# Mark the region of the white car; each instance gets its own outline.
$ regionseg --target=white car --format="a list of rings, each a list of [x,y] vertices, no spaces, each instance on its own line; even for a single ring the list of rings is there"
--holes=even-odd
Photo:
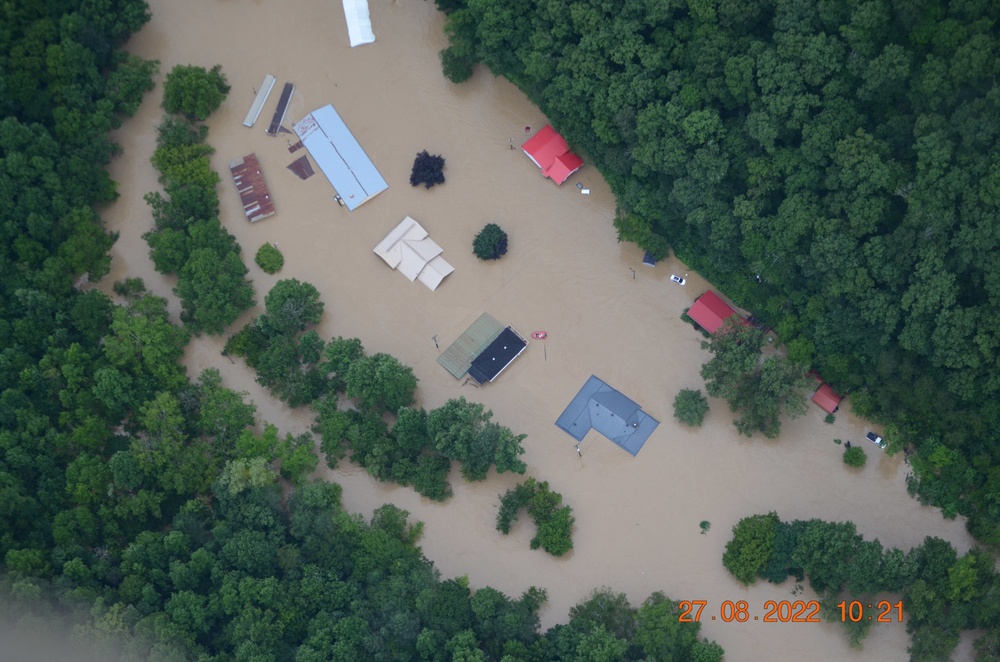
[[[868,432],[866,435],[866,439],[880,447],[884,449],[886,447],[886,443],[881,437],[877,435],[873,432]]]
[[[677,275],[672,274],[670,277],[671,281],[678,284],[682,286],[686,284],[686,280],[684,278]]]

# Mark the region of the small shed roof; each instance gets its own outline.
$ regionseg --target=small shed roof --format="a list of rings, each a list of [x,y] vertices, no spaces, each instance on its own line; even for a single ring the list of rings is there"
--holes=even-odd
[[[583,165],[582,159],[577,155],[569,151],[569,147],[564,138],[549,125],[547,125],[522,145],[522,149],[542,171],[543,176],[550,178],[558,185],[564,182],[569,176]]]
[[[830,386],[824,383],[819,388],[812,397],[812,401],[829,413],[834,413],[839,409],[839,405],[844,397],[834,392]]]
[[[295,132],[348,208],[351,211],[386,189],[388,185],[332,105],[327,105],[307,115],[293,127]]]
[[[710,333],[717,331],[728,317],[737,314],[735,310],[726,303],[712,291],[707,291],[696,300],[687,313],[696,323]]]
[[[578,441],[582,441],[590,429],[594,429],[635,457],[660,422],[642,411],[639,405],[596,377],[592,375],[555,422],[557,426]]]

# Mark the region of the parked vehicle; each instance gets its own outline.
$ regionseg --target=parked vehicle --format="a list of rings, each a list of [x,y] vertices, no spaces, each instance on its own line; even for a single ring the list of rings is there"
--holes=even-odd
[[[686,284],[686,279],[677,275],[672,274],[670,277],[671,281],[678,284],[682,286]]]
[[[882,438],[882,437],[877,435],[873,432],[868,432],[866,435],[866,439],[880,447],[884,449],[886,446],[886,442]]]

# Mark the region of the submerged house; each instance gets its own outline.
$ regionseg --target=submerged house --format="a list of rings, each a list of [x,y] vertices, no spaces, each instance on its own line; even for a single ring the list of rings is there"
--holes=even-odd
[[[429,237],[428,232],[413,218],[407,216],[372,250],[391,267],[399,272],[412,282],[417,279],[432,291],[436,289],[444,278],[455,270],[441,255],[444,249]]]
[[[660,422],[644,412],[638,404],[592,374],[554,424],[580,443],[590,430],[594,429],[631,455],[636,456]]]
[[[509,325],[505,326],[487,313],[483,314],[437,358],[438,363],[457,379],[467,376],[480,385],[493,381],[527,349],[528,341]]]
[[[565,139],[548,124],[522,145],[523,152],[542,170],[542,175],[553,180],[557,185],[561,185],[571,175],[583,165],[582,159],[570,151]]]

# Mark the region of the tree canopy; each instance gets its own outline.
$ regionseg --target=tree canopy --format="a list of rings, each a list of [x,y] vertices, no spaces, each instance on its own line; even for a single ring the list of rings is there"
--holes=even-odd
[[[806,391],[812,381],[801,364],[797,364],[778,354],[760,355],[765,335],[763,331],[745,324],[733,316],[707,341],[702,341],[702,347],[709,350],[714,356],[700,369],[709,395],[726,399],[732,411],[740,415],[733,423],[742,435],[750,436],[759,431],[769,438],[776,438],[780,431],[780,416],[785,413],[793,417],[803,415],[806,410]]]
[[[254,305],[253,288],[247,277],[248,270],[242,260],[240,246],[218,220],[218,200],[216,192],[219,176],[211,168],[209,157],[215,150],[203,142],[208,130],[177,116],[166,116],[158,128],[158,145],[151,160],[157,170],[167,196],[152,191],[145,198],[153,213],[154,228],[143,236],[150,247],[150,256],[157,270],[163,273],[177,273],[178,281],[174,291],[182,302],[182,322],[195,334],[203,332],[219,335],[243,312]]]
[[[190,120],[204,121],[221,105],[230,90],[220,65],[216,65],[209,71],[203,67],[191,65],[177,65],[167,74],[164,85],[163,107],[169,113],[184,115]]]
[[[989,553],[975,548],[960,557],[949,542],[928,536],[922,544],[905,552],[895,548],[885,549],[878,540],[864,540],[851,522],[827,522],[819,519],[782,522],[774,512],[742,518],[734,528],[723,558],[724,565],[741,582],[751,584],[759,577],[781,584],[791,573],[800,581],[807,576],[811,588],[819,595],[822,608],[836,621],[842,622],[851,645],[858,647],[881,611],[874,597],[890,593],[890,606],[900,600],[907,615],[907,629],[911,636],[909,651],[911,660],[947,659],[958,642],[960,631],[986,628],[975,644],[978,649],[990,649],[1000,632],[996,622],[995,593],[1000,586],[1000,576]],[[840,600],[861,602],[863,610],[859,622],[848,616],[842,618],[836,605]],[[892,620],[899,617],[894,610]]]

